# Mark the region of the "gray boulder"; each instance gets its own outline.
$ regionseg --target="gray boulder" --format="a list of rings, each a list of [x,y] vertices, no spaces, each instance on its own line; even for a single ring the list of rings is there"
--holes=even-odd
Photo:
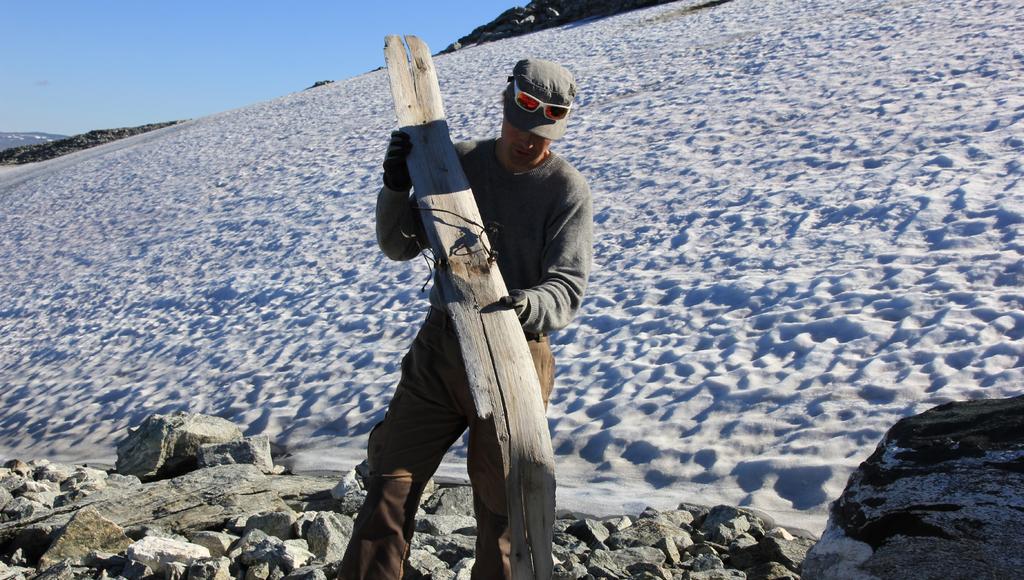
[[[678,527],[664,523],[654,519],[639,519],[630,527],[610,535],[605,543],[613,550],[632,547],[653,547],[664,538],[671,539],[676,545],[678,549],[684,549],[694,543],[687,532]]]
[[[354,526],[353,520],[347,516],[330,512],[319,512],[304,528],[302,535],[306,540],[310,550],[320,562],[329,563],[341,560],[351,538]]]
[[[473,558],[475,554],[475,537],[458,534],[443,536],[437,536],[425,534],[415,534],[413,540],[412,549],[425,549],[443,561],[454,569],[455,565],[464,560]]]
[[[171,415],[152,415],[146,418],[138,428],[129,431],[128,435],[117,447],[116,471],[121,474],[138,476],[144,482],[181,475],[197,468],[197,457],[202,445],[224,443],[242,439],[242,433],[233,423],[217,417],[179,412]]]
[[[445,562],[425,550],[411,550],[407,562],[404,580],[454,580],[456,574],[450,570]]]
[[[474,517],[474,505],[473,492],[471,486],[456,486],[454,487],[442,487],[424,501],[422,506],[427,513],[441,515],[457,515]]]
[[[831,507],[829,520],[821,540],[811,549],[803,565],[802,577],[808,580],[847,578],[874,579],[919,578],[969,578],[1017,578],[1024,569],[1024,464],[1024,397],[949,403],[900,421],[891,428],[873,454],[853,473],[843,494]]]
[[[2,512],[6,507],[13,499],[12,494],[5,487],[0,486],[0,512]]]
[[[247,520],[243,534],[255,529],[260,530],[269,535],[274,536],[282,540],[286,540],[294,538],[294,525],[297,519],[295,513],[290,510],[284,511],[273,511],[255,514]]]
[[[221,443],[205,444],[200,447],[197,459],[199,467],[209,467],[218,465],[241,464],[248,464],[257,466],[265,473],[274,473],[274,467],[271,454],[269,435],[258,435],[240,440]]]
[[[211,557],[209,551],[201,546],[168,538],[153,536],[148,536],[127,547],[128,559],[139,563],[158,573],[168,573],[173,570],[176,564],[187,566],[198,560]]]
[[[213,558],[219,558],[226,555],[238,537],[227,533],[211,531],[201,531],[194,534],[190,539],[191,543],[202,546],[208,549]]]
[[[441,515],[427,514],[417,519],[415,531],[433,535],[447,535],[455,533],[470,535],[476,535],[476,521],[474,517],[455,515]]]

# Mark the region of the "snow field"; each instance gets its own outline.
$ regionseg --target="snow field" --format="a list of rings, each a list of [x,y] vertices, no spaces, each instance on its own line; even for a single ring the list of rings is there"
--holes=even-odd
[[[1024,4],[1006,1],[736,1],[692,13],[681,2],[463,50],[435,59],[454,139],[489,137],[498,131],[502,83],[516,60],[527,55],[565,62],[577,75],[582,91],[567,137],[554,146],[590,179],[595,201],[596,257],[588,297],[575,324],[553,337],[559,372],[548,415],[559,469],[559,505],[598,514],[682,502],[743,504],[767,510],[783,522],[821,531],[828,503],[895,420],[949,400],[1019,395],[1024,344],[1022,156]],[[347,469],[363,457],[366,433],[384,414],[405,351],[426,310],[424,262],[390,263],[376,250],[372,219],[381,161],[394,118],[385,73],[379,71],[0,175],[0,455],[111,462],[121,431],[151,413],[182,409],[219,415],[244,425],[248,434],[268,433],[298,469]],[[457,475],[465,449],[457,448],[441,472]]]

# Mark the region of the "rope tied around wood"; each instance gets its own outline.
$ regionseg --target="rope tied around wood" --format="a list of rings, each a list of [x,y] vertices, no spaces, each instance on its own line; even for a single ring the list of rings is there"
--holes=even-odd
[[[501,234],[502,225],[497,222],[489,222],[485,224],[481,224],[456,212],[439,208],[431,208],[414,204],[413,208],[422,212],[451,215],[474,227],[477,231],[468,231],[454,243],[448,256],[468,256],[482,252],[486,254],[488,264],[492,264],[496,261],[498,254],[491,246],[489,242]],[[431,247],[427,246],[420,252],[427,263],[429,271],[428,277],[421,288],[421,292],[425,292],[428,285],[433,278],[435,270],[444,270],[448,268],[449,262],[447,257],[438,258]],[[463,228],[458,226],[438,220],[439,222],[454,228]],[[406,238],[416,238],[415,234],[402,233]],[[479,241],[479,249],[472,248]]]

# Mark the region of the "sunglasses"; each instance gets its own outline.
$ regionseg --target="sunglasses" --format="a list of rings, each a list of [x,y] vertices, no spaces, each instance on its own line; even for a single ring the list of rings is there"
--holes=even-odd
[[[552,104],[544,102],[526,92],[519,89],[517,81],[513,81],[514,95],[514,101],[522,110],[532,113],[542,109],[545,117],[554,121],[559,121],[565,119],[570,112],[571,106]]]

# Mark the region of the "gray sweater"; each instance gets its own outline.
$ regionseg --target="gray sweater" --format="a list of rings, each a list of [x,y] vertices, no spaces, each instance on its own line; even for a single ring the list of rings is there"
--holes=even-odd
[[[586,179],[564,159],[553,153],[538,167],[526,173],[514,174],[501,167],[496,156],[494,139],[485,141],[458,143],[456,148],[473,193],[484,224],[498,223],[501,231],[490,239],[504,281],[509,290],[521,289],[527,293],[528,305],[521,318],[524,330],[531,333],[546,333],[565,327],[573,318],[581,303],[587,283],[593,253],[592,208],[590,191]],[[384,187],[378,197],[376,216],[378,244],[388,257],[396,261],[415,258],[426,244],[414,205],[406,192],[397,192]],[[446,310],[436,279],[430,295],[431,305],[441,310]]]

